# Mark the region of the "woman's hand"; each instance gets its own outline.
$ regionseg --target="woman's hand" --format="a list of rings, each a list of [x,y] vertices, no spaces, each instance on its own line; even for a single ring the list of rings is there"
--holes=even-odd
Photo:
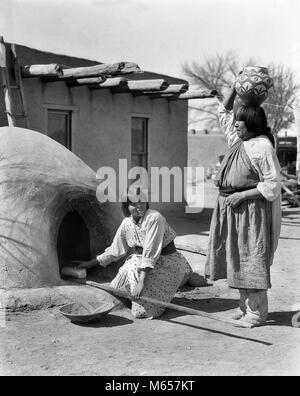
[[[243,69],[240,69],[240,70],[236,76],[235,79],[235,82],[243,72],[244,71],[244,67]]]
[[[226,200],[226,204],[229,206],[234,209],[240,205],[244,200],[244,195],[242,193],[238,192],[233,194],[232,194],[227,197]]]
[[[139,279],[137,284],[133,290],[131,294],[132,294],[133,299],[139,299],[144,288],[146,278],[149,271],[149,268],[139,269]]]
[[[139,299],[144,288],[144,280],[140,279],[135,287],[132,292],[132,295],[133,299]]]
[[[98,260],[97,259],[93,259],[88,261],[76,260],[72,261],[72,264],[77,267],[75,268],[84,269],[88,269],[94,267],[99,264]]]

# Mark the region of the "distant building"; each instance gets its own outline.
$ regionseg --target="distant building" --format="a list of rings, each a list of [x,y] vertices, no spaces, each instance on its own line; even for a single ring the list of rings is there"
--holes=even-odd
[[[219,161],[219,157],[224,155],[228,151],[228,147],[225,135],[196,134],[194,135],[188,135],[188,165],[194,167],[203,167],[205,170],[205,175],[210,178],[216,166]]]
[[[296,171],[297,149],[297,137],[295,136],[287,136],[285,137],[278,137],[278,148],[277,152],[279,160],[281,166],[287,168],[288,173],[296,175]]]

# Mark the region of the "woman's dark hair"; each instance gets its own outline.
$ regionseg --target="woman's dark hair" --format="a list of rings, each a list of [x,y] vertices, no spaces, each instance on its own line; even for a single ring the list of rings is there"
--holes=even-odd
[[[260,106],[250,106],[242,105],[234,110],[234,116],[237,121],[244,121],[246,125],[247,130],[251,133],[256,136],[263,135],[267,136],[275,148],[275,141],[270,129],[267,124],[267,120],[264,109]]]
[[[130,212],[128,208],[131,203],[140,201],[146,203],[147,210],[149,209],[149,205],[147,196],[141,189],[141,187],[134,187],[136,188],[129,187],[126,192],[125,191],[122,195],[122,210],[123,214],[126,218],[131,216]]]
[[[126,217],[130,217],[131,215],[129,210],[128,207],[132,202],[131,202],[128,198],[126,202],[122,202],[122,211],[124,216]],[[149,208],[149,203],[147,201],[146,206],[148,211]]]

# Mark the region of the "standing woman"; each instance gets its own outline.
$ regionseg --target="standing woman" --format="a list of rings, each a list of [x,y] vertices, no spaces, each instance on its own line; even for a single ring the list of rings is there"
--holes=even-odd
[[[117,231],[111,246],[93,260],[86,262],[76,262],[79,268],[88,268],[98,265],[105,267],[125,256],[133,248],[135,253],[130,255],[113,280],[111,286],[118,289],[129,290],[134,299],[132,303],[132,315],[136,318],[154,318],[159,316],[165,311],[164,307],[138,300],[140,296],[145,296],[169,303],[174,296],[178,288],[186,282],[192,273],[192,269],[183,255],[176,250],[174,243],[176,234],[163,216],[157,211],[149,209],[149,205],[145,198],[129,192],[123,199],[122,208],[125,217]]]
[[[281,224],[281,189],[280,166],[274,148],[274,139],[267,125],[265,113],[262,107],[242,105],[233,112],[233,106],[236,95],[235,87],[231,89],[230,94],[219,107],[219,117],[221,128],[225,133],[229,147],[229,152],[225,157],[215,180],[220,193],[214,211],[211,224],[206,267],[206,275],[213,280],[227,278],[229,287],[238,289],[240,294],[240,311],[234,318],[248,322],[255,326],[264,324],[268,315],[268,306],[267,289],[271,288],[270,269],[278,243]]]

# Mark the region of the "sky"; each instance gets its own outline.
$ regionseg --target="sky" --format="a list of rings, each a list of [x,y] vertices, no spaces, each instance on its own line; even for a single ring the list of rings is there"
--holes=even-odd
[[[281,63],[292,68],[300,79],[300,0],[121,0],[0,0],[0,31],[5,41],[12,42],[51,52],[86,58],[103,62],[131,61],[138,63],[142,69],[180,77],[185,77],[182,71],[183,62],[201,61],[210,56],[232,50],[238,54],[242,61],[248,58],[255,58],[261,66],[272,62]]]

